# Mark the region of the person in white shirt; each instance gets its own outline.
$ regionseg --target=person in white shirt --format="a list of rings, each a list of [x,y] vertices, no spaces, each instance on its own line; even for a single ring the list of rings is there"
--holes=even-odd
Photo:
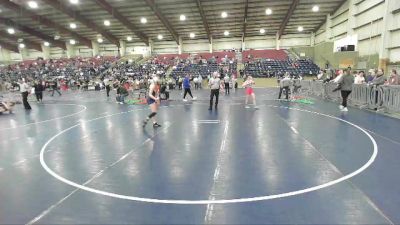
[[[30,88],[28,84],[26,83],[25,79],[22,79],[22,82],[18,83],[20,87],[20,92],[22,96],[22,101],[25,109],[27,110],[31,110],[31,107],[27,100],[29,92],[29,88]]]
[[[202,89],[202,83],[203,79],[201,75],[199,75],[198,78],[198,84],[200,89]]]
[[[355,76],[354,83],[357,84],[361,84],[365,83],[364,73],[365,72],[361,71]]]
[[[230,83],[230,79],[227,73],[224,78],[224,82],[225,92],[226,95],[229,95],[230,88],[229,83]]]
[[[218,72],[214,72],[213,75],[213,77],[209,79],[209,86],[211,90],[210,99],[210,105],[209,110],[212,110],[213,100],[214,96],[216,97],[215,108],[215,110],[217,110],[218,104],[219,94],[220,84],[220,80]]]
[[[199,87],[198,83],[198,79],[196,76],[193,80],[193,81],[195,85],[195,86],[196,91]]]

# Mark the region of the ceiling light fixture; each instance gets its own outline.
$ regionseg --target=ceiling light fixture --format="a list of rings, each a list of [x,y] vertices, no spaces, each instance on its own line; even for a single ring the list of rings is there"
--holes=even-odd
[[[79,0],[70,0],[68,1],[72,4],[78,4],[79,2]]]
[[[156,37],[160,40],[162,40],[163,39],[163,35],[159,35]]]
[[[260,33],[263,34],[265,33],[265,29],[261,28],[263,29],[260,29]]]
[[[189,36],[191,38],[195,38],[195,33],[190,33]]]
[[[99,43],[103,43],[103,39],[102,38],[98,38],[97,41]]]
[[[229,35],[229,31],[224,31],[224,36],[228,36]]]
[[[182,14],[181,16],[180,14],[180,19],[181,21],[185,21],[186,20],[186,16]]]
[[[46,41],[45,43],[44,41],[44,46],[48,47],[49,45],[50,47],[50,43]]]
[[[143,25],[144,24],[147,23],[147,19],[144,17],[142,17],[140,21]]]
[[[35,1],[28,1],[28,6],[33,9],[39,8],[38,7],[38,3]]]
[[[111,24],[109,20],[104,20],[104,25],[106,26],[110,26]]]
[[[301,32],[305,29],[301,26],[299,26],[297,30],[300,32]]]
[[[313,13],[314,12],[318,12],[319,10],[319,6],[318,5],[314,5],[312,8]]]
[[[268,8],[267,8],[265,12],[267,16],[268,15],[271,15],[272,13],[272,9]]]
[[[224,12],[221,13],[221,17],[224,18],[228,17],[228,13],[224,11]]]
[[[24,47],[25,49],[25,44],[24,43],[20,43],[19,46],[19,48],[23,49]]]
[[[73,39],[69,40],[69,42],[71,45],[75,45],[76,43],[77,42]]]
[[[8,28],[7,31],[9,34],[15,34],[15,32],[14,28]]]
[[[71,29],[76,29],[77,27],[78,26],[74,23],[70,23],[70,25],[69,25]]]
[[[126,40],[128,41],[132,41],[132,37],[131,36],[127,36]]]

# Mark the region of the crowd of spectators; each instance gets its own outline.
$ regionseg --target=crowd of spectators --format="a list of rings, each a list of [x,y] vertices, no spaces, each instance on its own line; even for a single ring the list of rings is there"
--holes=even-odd
[[[367,74],[362,70],[356,71],[358,70],[351,70],[351,68],[347,68],[351,72],[354,77],[354,84],[365,84],[378,85],[376,86],[383,85],[400,85],[400,78],[396,70],[397,69],[392,69],[388,75],[385,74],[383,69],[370,69]],[[325,69],[327,70],[321,70],[317,76],[317,80],[320,80],[326,82],[331,82],[329,81],[335,82],[340,79],[343,74],[343,70]]]

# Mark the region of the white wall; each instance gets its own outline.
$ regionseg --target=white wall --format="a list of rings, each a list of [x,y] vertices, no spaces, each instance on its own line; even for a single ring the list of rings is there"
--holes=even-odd
[[[213,51],[218,51],[229,50],[234,48],[236,49],[240,49],[242,46],[241,38],[222,38],[220,39],[214,39],[213,42]]]
[[[295,35],[283,35],[281,38],[280,47],[281,49],[285,49],[293,47],[298,47],[311,46],[311,35],[309,34],[297,34]]]
[[[182,52],[185,53],[195,53],[204,52],[208,52],[210,47],[208,46],[210,45],[208,39],[201,39],[197,40],[183,40],[182,45]]]
[[[152,52],[156,54],[177,54],[178,52],[178,46],[176,42],[174,41],[156,41],[153,43],[153,47]]]
[[[400,61],[399,53],[400,43],[400,12],[392,13],[396,10],[399,11],[400,7],[400,0],[347,0],[334,14],[330,16],[328,21],[316,32],[315,41],[316,45],[325,41],[333,41],[341,39],[353,34],[357,34],[358,47],[357,48],[360,56],[366,56],[375,54],[379,54],[381,58],[389,57],[392,62]]]
[[[246,37],[245,40],[245,48],[248,49],[262,50],[265,49],[275,49],[276,47],[276,40],[275,36],[256,36],[254,37]]]

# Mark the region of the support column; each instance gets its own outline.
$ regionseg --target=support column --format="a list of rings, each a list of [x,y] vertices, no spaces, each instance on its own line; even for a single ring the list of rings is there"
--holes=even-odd
[[[209,53],[213,53],[213,39],[214,38],[210,37],[210,41],[211,43],[209,45]]]
[[[277,33],[276,36],[276,50],[280,50],[280,44],[279,33]]]
[[[241,45],[242,43],[241,47],[243,51],[246,49],[245,43],[245,39],[243,38],[242,37],[242,41]]]
[[[19,53],[21,57],[22,62],[23,61],[29,58],[29,55],[28,50],[25,46],[25,48],[19,48]]]
[[[325,42],[329,42],[332,36],[331,23],[332,23],[330,14],[328,14],[326,19],[325,28]]]
[[[394,1],[398,1],[396,0],[386,0],[384,3],[383,25],[382,31],[383,30],[380,43],[379,44],[379,68],[381,68],[385,70],[385,74],[387,71],[387,65],[390,61],[389,56],[390,38],[390,21],[394,21],[394,17],[390,9],[391,9],[390,4]]]
[[[2,48],[0,50],[1,52],[0,57],[1,55],[0,61],[7,62],[11,62],[11,55],[9,50]]]
[[[310,42],[310,46],[315,46],[315,33],[313,32],[311,33]]]
[[[178,54],[182,54],[183,44],[182,38],[180,35],[179,38],[178,43],[179,41],[178,48]]]
[[[67,57],[67,58],[71,58],[76,56],[76,54],[75,45],[72,45],[68,43],[66,45],[67,51],[66,49]]]
[[[150,55],[152,55],[154,50],[154,43],[149,37],[149,49]]]
[[[41,44],[42,51],[43,55],[43,57],[45,60],[50,59],[51,53],[50,47],[48,46],[43,45],[45,44]]]
[[[120,53],[120,57],[124,57],[126,54],[126,42],[124,40],[120,40],[120,49],[119,47],[120,52],[118,53]]]
[[[92,53],[93,57],[99,55],[100,55],[99,47],[99,43],[97,41],[93,41],[92,39],[91,43],[92,41]]]

